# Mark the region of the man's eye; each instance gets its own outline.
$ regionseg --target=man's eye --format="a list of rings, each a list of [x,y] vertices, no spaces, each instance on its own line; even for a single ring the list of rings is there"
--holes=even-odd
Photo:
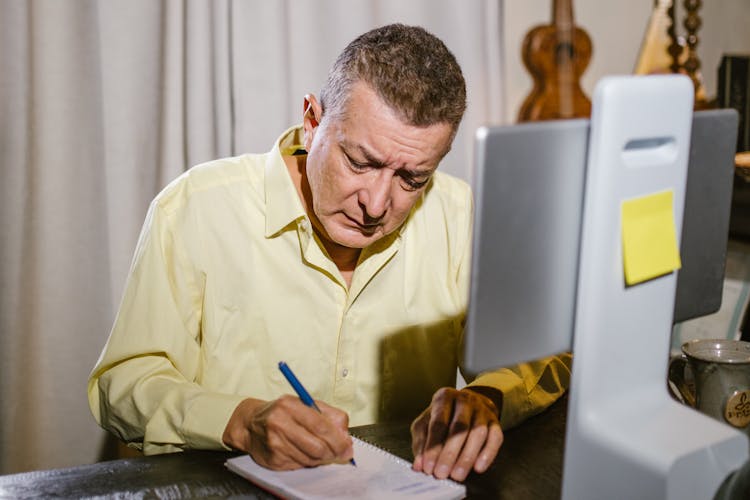
[[[358,171],[363,171],[367,169],[368,165],[365,163],[361,163],[354,160],[348,156],[347,157],[347,161],[349,165],[353,170]]]
[[[416,180],[410,177],[405,175],[406,176],[402,176],[402,181],[403,179],[405,189],[410,191],[414,191],[426,185],[429,180],[429,178],[419,181]]]

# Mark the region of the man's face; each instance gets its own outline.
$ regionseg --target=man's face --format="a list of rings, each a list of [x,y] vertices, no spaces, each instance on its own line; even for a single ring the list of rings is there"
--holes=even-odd
[[[338,116],[326,115],[317,127],[306,117],[305,146],[307,150],[306,176],[309,183],[313,222],[319,235],[328,242],[350,248],[363,248],[399,228],[420,196],[442,158],[449,148],[453,130],[447,122],[420,128],[405,124],[365,83],[358,83],[353,86],[345,111]]]

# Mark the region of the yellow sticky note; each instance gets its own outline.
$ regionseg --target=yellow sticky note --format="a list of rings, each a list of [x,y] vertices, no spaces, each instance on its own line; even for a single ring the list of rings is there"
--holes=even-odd
[[[679,269],[681,264],[677,242],[673,208],[673,192],[670,190],[623,201],[621,206],[624,271],[625,280],[628,285],[633,285]]]

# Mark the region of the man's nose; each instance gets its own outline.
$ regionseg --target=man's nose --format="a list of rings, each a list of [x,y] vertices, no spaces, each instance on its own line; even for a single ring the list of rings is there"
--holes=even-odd
[[[372,173],[374,173],[363,192],[360,201],[364,209],[365,221],[366,224],[376,222],[383,218],[390,206],[392,185],[394,174],[388,169],[381,169]]]

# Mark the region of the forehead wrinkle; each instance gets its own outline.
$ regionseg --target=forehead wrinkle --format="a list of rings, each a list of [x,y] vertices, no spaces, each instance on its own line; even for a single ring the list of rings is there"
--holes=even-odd
[[[433,173],[436,168],[421,169],[408,167],[406,162],[404,162],[400,165],[395,165],[391,162],[378,158],[376,154],[372,153],[367,147],[361,144],[351,144],[348,140],[343,140],[341,143],[342,148],[347,151],[351,149],[356,149],[361,153],[367,163],[375,167],[381,168],[388,167],[398,170],[402,170],[410,175],[415,176],[429,175]],[[429,162],[429,159],[414,166],[418,167],[423,164]]]
[[[397,170],[406,170],[412,175],[428,175],[432,174],[451,145],[450,139],[443,148],[424,139],[423,132],[427,132],[430,127],[414,127],[396,120],[398,124],[409,129],[401,132],[374,131],[376,137],[366,137],[353,136],[350,132],[351,127],[357,128],[356,116],[349,113],[344,117],[339,117],[332,122],[333,131],[340,148],[348,153],[360,153],[368,163],[379,168],[388,167]],[[384,114],[393,113],[392,109],[376,99],[375,104],[381,104]],[[378,148],[371,149],[379,144],[381,140],[385,140],[385,150],[381,152]],[[406,160],[398,160],[401,155],[407,156]],[[427,165],[427,169],[420,169],[423,165]],[[386,123],[389,117],[385,117]]]
[[[364,146],[360,144],[357,144],[356,147],[361,153],[369,164],[379,167],[383,167],[387,166],[388,162],[377,157]]]

